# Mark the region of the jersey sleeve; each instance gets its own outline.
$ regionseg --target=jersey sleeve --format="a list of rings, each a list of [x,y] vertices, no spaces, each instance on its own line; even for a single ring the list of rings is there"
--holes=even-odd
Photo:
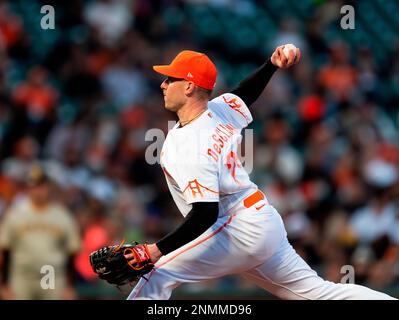
[[[177,176],[177,182],[187,204],[198,202],[215,202],[219,201],[219,184],[217,163],[216,163],[207,156],[203,154],[199,154],[199,156],[195,159],[188,157],[186,161],[182,164],[180,166]]]
[[[218,110],[221,116],[225,118],[230,122],[233,123],[236,128],[242,129],[248,126],[253,120],[250,110],[242,99],[236,95],[231,93],[225,93],[215,98],[210,102],[212,102],[218,105]]]

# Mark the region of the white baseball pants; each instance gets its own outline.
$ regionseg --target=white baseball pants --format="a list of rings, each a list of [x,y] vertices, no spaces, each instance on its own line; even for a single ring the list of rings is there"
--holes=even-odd
[[[216,278],[231,274],[241,274],[280,299],[312,300],[317,299],[329,299],[344,300],[348,299],[371,300],[395,299],[386,294],[375,291],[360,285],[350,284],[338,284],[323,280],[309,266],[295,251],[288,241],[282,219],[275,209],[263,200],[248,208],[240,207],[227,217],[219,218],[217,222],[201,236],[182,247],[161,258],[147,277],[148,281],[142,278],[129,295],[128,299],[146,299],[165,300],[170,298],[173,289],[183,283],[194,282]]]

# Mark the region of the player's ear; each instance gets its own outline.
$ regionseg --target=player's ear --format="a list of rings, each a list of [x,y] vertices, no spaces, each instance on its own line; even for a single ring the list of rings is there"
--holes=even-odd
[[[186,81],[185,92],[186,90],[186,95],[192,95],[194,93],[195,89],[195,85],[194,83],[190,81]]]

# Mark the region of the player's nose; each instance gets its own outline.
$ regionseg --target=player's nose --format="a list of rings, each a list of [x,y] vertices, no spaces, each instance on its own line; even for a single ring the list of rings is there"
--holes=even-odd
[[[161,84],[160,87],[162,90],[166,90],[167,86],[167,83],[165,79]]]

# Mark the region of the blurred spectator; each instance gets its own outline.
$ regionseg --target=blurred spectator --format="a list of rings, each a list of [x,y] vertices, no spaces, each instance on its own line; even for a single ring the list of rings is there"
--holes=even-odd
[[[127,107],[144,101],[147,94],[147,86],[146,81],[141,72],[131,63],[131,59],[126,51],[120,53],[116,61],[107,68],[102,76],[102,82],[104,86],[105,92],[109,94],[112,100],[115,102],[119,109],[122,109]]]
[[[295,19],[291,18],[286,18],[282,20],[279,30],[274,41],[270,48],[270,49],[274,48],[283,44],[289,44],[289,43],[293,44],[297,47],[301,48],[301,52],[306,53],[307,49],[307,45],[306,41],[302,38],[298,23]]]
[[[8,4],[4,1],[0,3],[0,47],[8,49],[15,45],[20,38],[22,34],[22,25],[20,17],[9,11]]]
[[[22,182],[26,177],[31,166],[36,162],[39,155],[39,146],[36,140],[31,136],[24,136],[15,143],[14,149],[13,156],[6,159],[2,164],[2,170],[5,175],[10,177],[18,181]]]
[[[51,110],[55,105],[57,97],[56,91],[47,82],[47,71],[43,68],[38,66],[30,69],[26,82],[18,86],[13,93],[13,100],[16,105],[27,109],[28,115],[32,120],[32,122],[39,121],[48,116]]]
[[[377,95],[378,85],[378,77],[376,71],[377,71],[374,59],[372,53],[369,48],[361,48],[358,53],[358,59],[359,77],[358,75],[359,82],[359,86],[362,93],[368,95],[368,96]]]
[[[396,212],[397,208],[390,198],[389,189],[398,180],[398,173],[395,167],[381,160],[373,160],[368,162],[365,169],[365,177],[370,186],[372,191],[370,203],[366,206],[357,210],[353,215],[350,222],[351,226],[361,244],[370,244],[377,240],[378,238],[389,234],[389,230],[395,223]]]
[[[80,243],[78,227],[71,214],[61,204],[51,200],[51,183],[41,167],[33,166],[27,177],[28,193],[26,199],[21,199],[10,207],[1,226],[0,239],[0,247],[2,251],[4,264],[2,270],[2,282],[1,291],[3,299],[71,299],[76,298],[73,281],[74,270],[72,263],[73,256],[78,252]],[[53,268],[54,273],[48,275],[54,279],[48,281],[50,285],[53,280],[54,288],[43,288],[41,284],[44,276],[41,269],[45,266],[49,266]]]
[[[98,280],[90,265],[89,258],[90,253],[102,247],[110,244],[116,241],[115,236],[118,232],[111,220],[107,217],[105,207],[102,203],[94,199],[92,199],[89,204],[86,212],[81,211],[80,224],[84,230],[82,238],[82,249],[76,257],[74,262],[78,273],[83,280],[89,283]]]
[[[330,52],[330,63],[320,69],[319,78],[320,84],[332,94],[334,100],[338,102],[346,101],[350,99],[354,93],[355,87],[357,84],[357,75],[358,71],[350,64],[350,53],[347,44],[340,42],[336,42],[331,45]]]
[[[15,106],[22,109],[21,111],[26,119],[27,125],[28,127],[24,129],[35,135],[40,144],[44,143],[48,133],[52,126],[52,116],[58,97],[58,93],[48,82],[48,72],[43,67],[35,66],[28,72],[27,80],[16,87],[12,94],[12,100]]]
[[[299,181],[303,172],[303,163],[301,158],[297,151],[288,143],[291,135],[289,124],[287,122],[281,114],[276,114],[268,120],[264,128],[265,144],[259,147],[256,152],[258,167],[269,175],[273,175],[276,177],[271,181],[278,179],[289,185]]]
[[[86,7],[84,16],[88,24],[94,28],[95,30],[99,32],[100,38],[105,45],[112,46],[120,39],[127,30],[133,19],[131,0],[101,0],[96,2],[94,1],[90,2]]]

